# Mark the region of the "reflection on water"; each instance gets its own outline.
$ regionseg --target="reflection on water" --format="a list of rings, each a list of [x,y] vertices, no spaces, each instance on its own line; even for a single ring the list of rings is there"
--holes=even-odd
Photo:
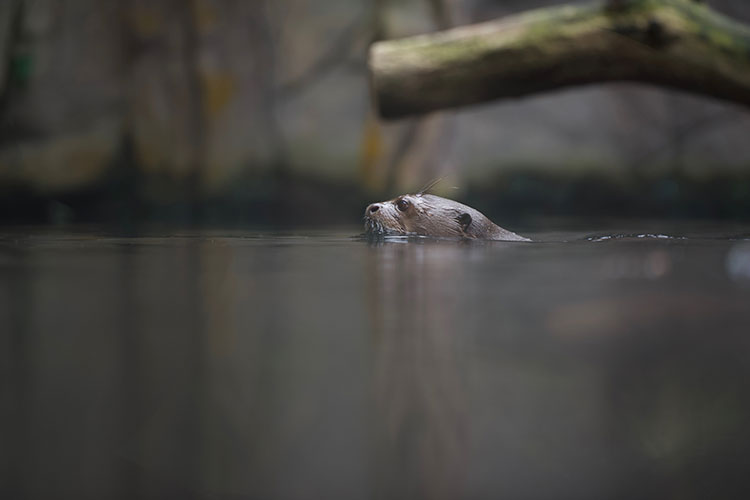
[[[89,233],[14,232],[0,233],[1,474],[1,498],[193,498],[197,499],[282,498],[712,498],[745,497],[749,492],[750,422],[750,245],[742,238],[612,238],[588,242],[583,234],[533,235],[540,243],[458,242],[419,239],[366,242],[343,233],[299,235],[187,234],[164,237],[118,238]]]
[[[459,281],[465,262],[461,249],[454,244],[381,244],[367,251],[365,263],[368,317],[372,342],[374,399],[375,405],[374,450],[377,460],[375,469],[374,496],[378,498],[456,498],[463,490],[468,450],[467,427],[467,402],[465,398],[465,367],[461,354],[463,324],[458,291],[444,285]]]

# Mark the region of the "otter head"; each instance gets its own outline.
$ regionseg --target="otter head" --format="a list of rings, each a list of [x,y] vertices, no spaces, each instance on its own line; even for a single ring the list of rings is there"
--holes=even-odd
[[[366,208],[364,216],[366,233],[378,235],[403,235],[412,234],[417,235],[450,238],[492,239],[503,240],[528,241],[527,239],[497,226],[479,211],[455,201],[430,194],[420,193],[416,194],[406,194],[390,200],[371,204]]]
[[[430,209],[424,199],[424,195],[418,194],[406,194],[391,200],[370,204],[365,211],[365,228],[368,233],[393,235],[414,234],[425,234],[419,230],[423,226],[424,219],[429,216]]]

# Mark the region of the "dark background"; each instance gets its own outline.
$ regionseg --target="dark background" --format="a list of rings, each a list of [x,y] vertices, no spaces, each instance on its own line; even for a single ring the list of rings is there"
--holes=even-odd
[[[0,6],[0,221],[74,222],[91,221],[130,222],[161,220],[212,225],[356,223],[366,202],[416,189],[435,177],[447,177],[437,192],[477,204],[492,215],[602,214],[726,218],[747,218],[750,213],[750,112],[735,105],[632,84],[596,85],[392,123],[380,123],[370,110],[366,64],[367,46],[373,41],[435,30],[442,8],[449,24],[464,24],[559,2],[498,0],[429,1],[425,0],[291,0],[242,2],[234,0],[69,0],[49,2],[6,0]],[[750,20],[749,3],[738,0],[715,0],[710,6],[740,20]]]

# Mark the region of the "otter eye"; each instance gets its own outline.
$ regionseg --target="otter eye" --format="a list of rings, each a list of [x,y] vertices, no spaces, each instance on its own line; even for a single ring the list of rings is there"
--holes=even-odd
[[[411,206],[410,202],[404,199],[398,199],[396,203],[397,207],[400,211],[405,212]]]

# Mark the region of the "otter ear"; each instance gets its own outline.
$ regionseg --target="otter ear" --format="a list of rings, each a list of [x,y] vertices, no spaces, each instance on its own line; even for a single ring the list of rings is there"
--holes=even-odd
[[[457,216],[457,220],[459,223],[463,231],[466,232],[468,229],[472,221],[472,216],[468,213],[464,212]]]

